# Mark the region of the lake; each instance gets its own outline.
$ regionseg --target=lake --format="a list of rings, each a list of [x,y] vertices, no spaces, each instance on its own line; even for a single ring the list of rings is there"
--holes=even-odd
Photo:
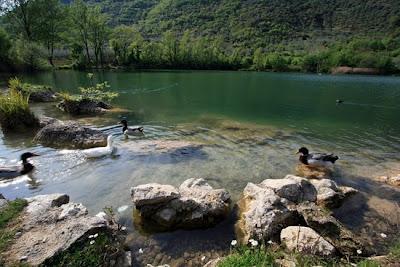
[[[153,182],[177,185],[189,178],[200,177],[207,179],[214,187],[227,188],[235,201],[248,182],[260,182],[267,178],[283,178],[286,174],[293,173],[298,162],[295,152],[303,145],[314,151],[336,153],[340,158],[335,167],[334,178],[338,183],[354,187],[362,192],[346,205],[334,212],[337,218],[357,233],[369,239],[383,251],[390,241],[399,236],[400,214],[400,190],[375,182],[376,176],[400,174],[400,78],[376,76],[343,76],[250,72],[183,71],[136,72],[103,71],[95,73],[95,81],[108,81],[112,90],[120,94],[113,104],[121,110],[100,116],[72,118],[82,123],[96,127],[113,126],[124,117],[133,125],[144,125],[145,137],[124,139],[121,127],[106,131],[115,135],[118,156],[93,160],[85,160],[72,153],[68,154],[32,143],[32,134],[4,135],[0,132],[0,163],[12,162],[24,151],[33,151],[42,155],[34,160],[37,169],[33,174],[8,182],[0,182],[0,193],[11,198],[58,192],[69,194],[73,202],[81,202],[88,207],[90,213],[95,214],[107,206],[117,207],[130,206],[127,210],[120,208],[120,218],[130,231],[132,249],[142,248],[147,253],[135,255],[139,264],[160,264],[190,260],[194,266],[200,262],[202,257],[211,258],[229,252],[230,240],[234,238],[232,218],[212,229],[193,231],[177,231],[172,233],[150,234],[139,231],[132,225],[132,212],[129,188],[136,185]],[[86,73],[68,70],[21,75],[23,82],[53,85],[58,91],[77,92],[77,87],[90,85]],[[166,140],[195,142],[203,145],[201,151],[184,155],[152,152],[137,154],[130,149],[143,140]],[[38,114],[64,119],[72,119],[55,108],[54,104],[33,104],[32,109]],[[387,233],[387,241],[381,238],[379,233]],[[337,99],[343,100],[343,104],[336,104]]]

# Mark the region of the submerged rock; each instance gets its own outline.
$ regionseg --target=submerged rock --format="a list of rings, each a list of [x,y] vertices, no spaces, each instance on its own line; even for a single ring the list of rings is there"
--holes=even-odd
[[[298,164],[296,167],[296,175],[306,178],[311,179],[331,179],[332,177],[332,170],[328,168],[320,167],[315,167],[303,164]]]
[[[161,230],[166,230],[180,228],[200,228],[212,226],[228,216],[230,208],[230,195],[226,190],[220,189],[214,189],[203,179],[198,179],[192,178],[182,183],[179,189],[169,185],[151,184],[147,184],[134,187],[131,190],[131,197],[137,211],[139,212],[142,225],[150,224]]]
[[[344,200],[358,192],[355,188],[339,186],[333,181],[329,179],[316,180],[314,179],[309,181],[314,185],[318,192],[317,197],[317,204],[324,206],[331,209],[340,207]]]
[[[394,186],[400,187],[400,174],[396,175],[398,176],[382,176],[378,177],[378,181]]]
[[[41,264],[58,254],[69,249],[74,243],[91,234],[107,230],[107,225],[105,220],[88,215],[87,209],[82,204],[70,203],[68,195],[56,194],[44,195],[28,198],[28,205],[21,216],[20,235],[17,236],[4,256],[8,262],[18,262],[22,259],[30,265],[36,266]]]
[[[79,100],[64,100],[60,102],[57,106],[59,109],[72,115],[88,115],[99,114],[103,113],[112,108],[112,106],[102,101],[98,101],[87,99],[83,99]]]
[[[90,128],[84,127],[73,121],[56,121],[48,124],[39,131],[35,136],[34,141],[38,142],[44,145],[52,147],[57,147],[74,148],[83,149],[95,147],[101,147],[107,145],[107,135],[102,132],[103,131],[95,130]]]
[[[322,256],[334,256],[336,251],[335,247],[326,240],[316,232],[312,229],[308,227],[296,226],[291,226],[282,230],[280,236],[281,241],[289,250],[294,251]]]

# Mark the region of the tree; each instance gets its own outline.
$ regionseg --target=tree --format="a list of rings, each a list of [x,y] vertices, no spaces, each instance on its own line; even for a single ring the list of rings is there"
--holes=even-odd
[[[90,21],[89,23],[90,17],[90,11],[88,6],[81,0],[74,0],[70,8],[70,15],[69,17],[71,21],[70,25],[71,25],[72,38],[77,40],[80,46],[84,48],[87,63],[90,64],[91,62],[89,47]]]
[[[59,0],[36,0],[39,7],[40,12],[38,15],[39,17],[38,38],[39,41],[44,44],[47,49],[49,63],[54,66],[53,62],[54,52],[55,46],[62,40],[61,36],[66,27],[65,18],[66,20],[66,15],[65,11],[61,5]]]
[[[136,28],[132,26],[121,25],[116,27],[112,30],[111,37],[109,43],[114,52],[115,57],[117,64],[125,64],[128,62],[128,58],[129,46],[138,38],[137,35],[140,35]]]
[[[165,32],[162,38],[163,51],[164,53],[165,59],[168,64],[173,65],[177,62],[178,56],[178,42],[175,33],[174,34],[171,30]]]
[[[8,63],[9,59],[9,51],[11,47],[11,41],[8,34],[7,33],[3,28],[0,28],[0,62],[4,63]]]
[[[102,65],[104,61],[103,56],[103,49],[108,39],[109,33],[109,29],[107,25],[108,20],[108,16],[102,13],[99,6],[94,7],[89,7],[89,32],[88,39],[92,45],[95,57],[95,62],[96,66]]]
[[[261,70],[265,68],[265,57],[262,52],[262,50],[263,49],[259,48],[254,52],[253,59],[253,65],[256,70]]]

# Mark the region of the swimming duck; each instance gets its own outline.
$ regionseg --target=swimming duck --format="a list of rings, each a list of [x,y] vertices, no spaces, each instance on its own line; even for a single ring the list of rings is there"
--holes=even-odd
[[[22,165],[18,166],[10,166],[0,167],[0,179],[2,178],[6,178],[8,179],[17,177],[21,175],[24,175],[30,172],[34,169],[34,166],[30,163],[28,162],[28,158],[39,156],[39,155],[29,152],[27,152],[22,154],[20,158],[22,162]]]
[[[318,153],[310,154],[308,149],[304,147],[301,147],[297,153],[297,154],[301,154],[299,158],[299,161],[304,164],[309,166],[316,167],[327,167],[335,163],[335,161],[339,159],[339,157],[333,154]]]
[[[125,120],[121,120],[120,124],[123,126],[122,130],[124,135],[142,135],[143,133],[144,128],[143,127],[129,128],[128,126],[128,122]]]
[[[109,135],[107,139],[107,146],[105,147],[101,147],[86,149],[81,151],[83,155],[87,158],[94,158],[106,156],[112,154],[114,149],[113,144],[113,139],[112,135]]]
[[[336,102],[336,104],[342,104],[344,101],[340,99],[337,99]]]

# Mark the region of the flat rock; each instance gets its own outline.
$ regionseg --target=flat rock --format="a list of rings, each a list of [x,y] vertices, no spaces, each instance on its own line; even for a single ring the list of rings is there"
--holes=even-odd
[[[77,241],[83,238],[87,235],[106,230],[107,226],[106,221],[100,218],[89,216],[85,207],[81,204],[73,203],[69,203],[69,197],[61,194],[54,194],[50,195],[41,195],[27,199],[28,205],[22,214],[20,231],[21,233],[14,241],[10,248],[5,254],[7,262],[17,262],[24,257],[24,261],[31,265],[36,266],[41,264],[54,256],[58,253],[65,251]]]
[[[358,191],[351,187],[341,187],[336,184],[333,180],[327,179],[321,179],[319,180],[313,179],[309,181],[313,184],[317,191],[317,204],[324,206],[331,209],[340,207],[345,200],[349,197],[357,193]]]
[[[229,214],[230,206],[230,195],[226,190],[220,189],[214,189],[202,178],[197,179],[193,178],[184,182],[178,189],[169,185],[149,184],[137,186],[131,189],[132,200],[136,209],[140,215],[142,225],[150,224],[162,230],[181,228],[201,228],[214,225],[223,219]]]
[[[95,130],[90,128],[84,127],[73,121],[59,121],[52,123],[48,124],[39,131],[33,140],[47,146],[54,147],[59,147],[81,149],[85,149],[95,147],[101,147],[107,145],[107,135],[102,132],[103,131]]]
[[[296,226],[291,226],[282,230],[280,237],[281,241],[289,250],[294,251],[310,254],[322,256],[334,256],[336,252],[335,247],[326,240],[320,235],[312,229],[308,227]]]

